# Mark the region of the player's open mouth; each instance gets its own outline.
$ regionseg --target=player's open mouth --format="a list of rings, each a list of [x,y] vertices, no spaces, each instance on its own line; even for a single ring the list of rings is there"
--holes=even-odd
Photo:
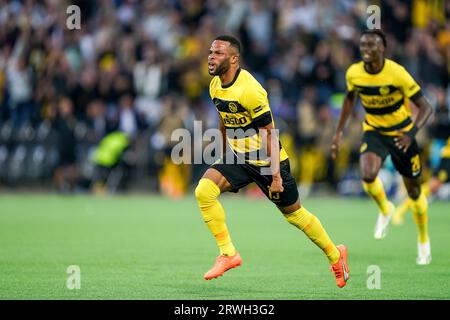
[[[366,59],[370,59],[371,55],[370,57],[370,54],[363,54],[363,58]]]
[[[210,70],[214,69],[215,65],[211,63],[208,63],[208,69]]]

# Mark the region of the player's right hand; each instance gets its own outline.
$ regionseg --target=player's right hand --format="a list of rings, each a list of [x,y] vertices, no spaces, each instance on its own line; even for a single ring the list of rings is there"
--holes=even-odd
[[[280,175],[275,175],[273,178],[271,185],[269,189],[271,193],[280,193],[284,191],[283,183],[282,179]]]
[[[342,134],[342,132],[340,132],[335,134],[332,140],[331,149],[331,156],[333,160],[337,160],[336,159],[339,152],[341,140]]]

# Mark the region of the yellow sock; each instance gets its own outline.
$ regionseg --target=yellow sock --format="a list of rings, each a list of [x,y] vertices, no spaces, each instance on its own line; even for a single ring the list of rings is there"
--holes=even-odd
[[[425,195],[423,196],[428,197],[430,195],[431,191],[429,186],[428,183],[423,183],[421,186],[421,192]]]
[[[233,256],[236,252],[235,248],[232,243],[225,221],[225,213],[223,208],[217,198],[220,194],[220,189],[212,180],[201,178],[195,190],[195,195],[197,199],[203,218],[209,229],[215,238],[221,255]]]
[[[396,207],[395,217],[394,218],[399,221],[403,221],[405,216],[409,209],[411,209],[413,204],[413,200],[409,198],[406,198],[401,204]],[[424,195],[425,197],[429,196],[430,192],[430,189],[427,183],[423,183],[421,186],[421,191]]]
[[[339,258],[340,254],[338,250],[334,244],[329,237],[327,233],[323,227],[319,219],[311,213],[306,209],[306,208],[302,207],[295,212],[288,214],[284,215],[288,222],[295,226],[304,232],[309,238],[313,242],[320,248],[321,248],[328,258],[331,264],[333,264],[337,262]]]
[[[403,221],[406,214],[410,208],[411,206],[411,200],[408,198],[407,197],[401,204],[396,207],[396,209],[395,213],[396,219]]]
[[[386,216],[389,214],[389,202],[385,193],[383,185],[380,178],[378,176],[372,183],[368,183],[363,181],[363,187],[366,192],[377,204],[382,214]]]
[[[417,227],[418,231],[418,239],[419,243],[424,243],[428,241],[428,218],[427,214],[428,204],[427,199],[423,192],[422,192],[417,200],[410,199],[411,203],[411,208],[413,213],[413,217]]]

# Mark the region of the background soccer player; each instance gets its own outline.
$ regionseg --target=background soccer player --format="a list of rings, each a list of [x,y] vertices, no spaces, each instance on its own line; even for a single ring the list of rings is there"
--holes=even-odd
[[[250,73],[240,67],[240,43],[236,38],[229,36],[219,36],[212,43],[208,58],[208,73],[214,76],[210,84],[210,94],[220,116],[220,126],[225,147],[227,141],[232,153],[224,154],[221,162],[216,162],[206,171],[195,190],[195,194],[204,220],[215,239],[220,250],[220,255],[213,266],[203,277],[208,280],[221,276],[225,271],[241,265],[242,259],[233,244],[225,220],[224,209],[217,199],[220,194],[227,191],[235,192],[254,181],[265,194],[279,209],[287,220],[306,234],[317,246],[321,248],[328,258],[338,286],[344,287],[349,277],[347,262],[347,249],[344,245],[335,246],[317,218],[306,209],[300,205],[296,183],[291,173],[287,154],[277,139],[273,148],[270,142],[276,138],[271,131],[274,125],[266,91]],[[252,157],[265,147],[268,157],[264,158]],[[271,165],[271,175],[264,175],[260,170]],[[260,134],[261,130],[267,130],[266,140]],[[230,155],[233,163],[226,163]],[[241,129],[240,135],[236,129]]]
[[[363,142],[360,151],[360,167],[364,189],[375,202],[379,208],[379,214],[375,228],[374,236],[377,240],[384,238],[391,218],[395,209],[392,203],[388,201],[381,181],[378,177],[378,173],[386,156],[390,154],[396,170],[402,175],[407,192],[412,204],[412,209],[418,230],[418,256],[416,262],[420,264],[428,264],[431,260],[431,252],[427,226],[427,200],[420,187],[421,166],[418,147],[415,138],[417,131],[424,126],[433,109],[422,94],[420,87],[405,69],[400,65],[384,57],[386,42],[384,34],[379,30],[367,30],[362,33],[360,40],[360,50],[362,61],[354,64],[349,67],[346,74],[347,90],[340,117],[332,144],[332,157],[336,158],[339,148],[343,130],[354,105],[358,94],[366,113],[366,117],[363,126],[364,133]],[[410,100],[420,109],[416,119],[413,123],[408,105]]]

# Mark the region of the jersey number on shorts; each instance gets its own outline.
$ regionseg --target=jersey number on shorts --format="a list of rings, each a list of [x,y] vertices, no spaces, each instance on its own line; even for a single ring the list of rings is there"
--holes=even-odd
[[[415,175],[419,172],[421,167],[420,163],[420,159],[418,154],[411,158],[411,167],[413,175]]]
[[[271,192],[270,187],[271,186],[268,186],[269,196],[270,199],[273,200],[279,200],[280,198],[280,194],[278,192],[274,193]]]

